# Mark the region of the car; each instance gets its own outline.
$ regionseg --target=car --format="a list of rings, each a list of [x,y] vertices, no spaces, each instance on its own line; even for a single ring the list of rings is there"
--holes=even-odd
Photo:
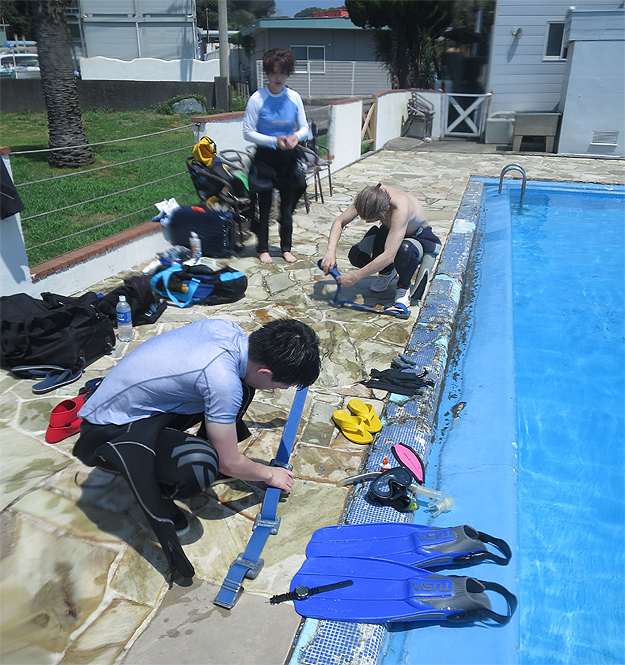
[[[28,78],[36,78],[40,77],[40,70],[37,53],[5,53],[0,56],[0,76],[4,78],[10,77],[19,79]]]

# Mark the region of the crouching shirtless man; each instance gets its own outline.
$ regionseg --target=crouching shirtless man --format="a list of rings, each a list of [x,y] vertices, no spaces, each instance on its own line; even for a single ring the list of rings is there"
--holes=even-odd
[[[441,240],[433,233],[422,204],[409,192],[381,184],[367,187],[357,194],[352,204],[333,221],[326,252],[321,262],[321,267],[327,275],[336,266],[336,251],[343,229],[358,216],[368,222],[380,222],[380,226],[374,226],[368,230],[363,239],[351,248],[348,255],[351,264],[360,270],[340,275],[336,282],[348,288],[361,280],[379,272],[377,279],[372,282],[370,289],[375,292],[384,292],[397,275],[398,279],[393,306],[407,313],[412,297],[420,300],[424,294],[430,274],[441,248]],[[411,281],[416,272],[416,278],[412,286]]]

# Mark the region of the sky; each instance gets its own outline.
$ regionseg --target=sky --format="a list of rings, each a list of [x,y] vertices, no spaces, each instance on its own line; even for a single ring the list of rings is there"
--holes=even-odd
[[[308,7],[314,6],[324,9],[332,7],[339,7],[344,5],[343,0],[275,0],[276,4],[276,14],[292,17],[297,12]]]

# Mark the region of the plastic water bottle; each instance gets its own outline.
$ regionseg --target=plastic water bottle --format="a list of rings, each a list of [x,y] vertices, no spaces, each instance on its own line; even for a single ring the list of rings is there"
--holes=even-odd
[[[194,259],[197,261],[202,255],[202,251],[201,240],[195,231],[190,232],[190,247],[193,260]]]
[[[127,342],[133,340],[133,327],[131,313],[131,309],[124,295],[119,295],[119,301],[116,306],[117,323],[118,331],[118,339],[123,342]]]

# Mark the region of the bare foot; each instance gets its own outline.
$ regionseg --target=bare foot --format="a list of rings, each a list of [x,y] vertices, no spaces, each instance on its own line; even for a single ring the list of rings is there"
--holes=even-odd
[[[272,259],[269,253],[267,252],[263,252],[259,255],[259,259],[262,264],[272,264]]]
[[[283,253],[283,257],[287,263],[293,263],[297,261],[297,259],[294,255],[287,251]]]

